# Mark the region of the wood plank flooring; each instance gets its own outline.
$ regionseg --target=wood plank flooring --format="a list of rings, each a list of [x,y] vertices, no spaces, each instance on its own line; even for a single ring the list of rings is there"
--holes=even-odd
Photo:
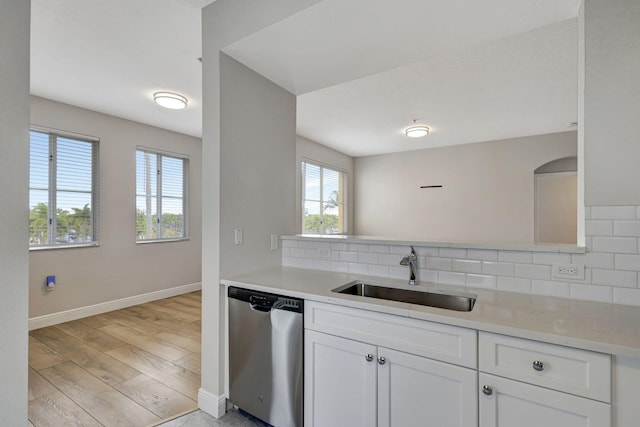
[[[32,331],[29,337],[29,422],[35,427],[82,426],[119,426],[142,427],[156,424],[163,420],[197,408],[197,393],[200,386],[201,291],[182,295]]]

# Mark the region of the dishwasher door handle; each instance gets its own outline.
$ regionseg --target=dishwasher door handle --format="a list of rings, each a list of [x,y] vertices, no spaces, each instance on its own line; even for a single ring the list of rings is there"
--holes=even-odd
[[[258,311],[267,313],[271,311],[271,309],[270,307],[266,307],[261,305],[255,304],[250,303],[249,305],[250,309],[254,311]]]

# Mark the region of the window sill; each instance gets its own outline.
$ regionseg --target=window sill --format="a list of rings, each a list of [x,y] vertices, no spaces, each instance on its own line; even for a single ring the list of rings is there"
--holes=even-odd
[[[92,247],[96,247],[100,246],[99,242],[90,242],[92,243],[72,244],[45,246],[30,247],[28,251],[46,251],[51,250],[70,249],[87,248]]]
[[[145,245],[147,244],[162,243],[182,242],[191,240],[187,237],[183,238],[173,239],[164,239],[146,240],[136,241],[136,244]]]

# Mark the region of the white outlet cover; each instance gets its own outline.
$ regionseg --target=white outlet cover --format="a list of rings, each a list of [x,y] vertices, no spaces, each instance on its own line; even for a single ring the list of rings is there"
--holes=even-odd
[[[582,264],[570,264],[552,264],[552,280],[573,281],[584,281],[585,275],[585,266]],[[565,271],[575,271],[575,273],[565,273]]]

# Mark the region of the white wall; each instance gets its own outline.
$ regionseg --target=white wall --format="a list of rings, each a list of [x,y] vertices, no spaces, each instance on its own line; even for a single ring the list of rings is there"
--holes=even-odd
[[[203,288],[202,301],[203,310],[202,381],[198,402],[202,409],[216,416],[222,415],[225,411],[224,388],[224,313],[219,282],[220,278],[221,208],[221,165],[226,160],[221,158],[221,145],[220,52],[227,46],[235,42],[318,2],[320,0],[275,0],[268,2],[256,0],[218,0],[203,9],[202,21],[203,35],[203,144],[202,158],[204,163],[202,203],[207,220],[203,223],[202,236],[202,284]],[[263,212],[253,212],[257,216]]]
[[[31,124],[99,137],[99,183],[100,187],[99,236],[100,246],[72,249],[37,250],[30,253],[29,283],[30,318],[184,285],[201,282],[201,141],[195,138],[80,108],[36,97],[31,97]],[[189,241],[166,243],[135,244],[135,151],[137,145],[183,154],[189,156],[188,223]],[[57,283],[54,292],[48,292],[43,288],[46,275],[56,275]]]
[[[584,119],[585,143],[585,202],[587,206],[600,205],[640,205],[640,130],[638,126],[640,90],[640,3],[636,0],[586,0],[584,5],[586,34]]]
[[[288,235],[294,233],[295,216],[295,153],[296,97],[223,53],[220,58],[221,100],[221,136],[220,209],[220,275],[226,277],[281,265],[281,249],[270,250],[270,235]],[[243,244],[237,246],[234,241],[234,231],[237,227],[243,230]]]
[[[26,214],[28,178],[29,139],[28,132],[29,108],[29,70],[30,2],[22,0],[3,0],[0,4],[0,83],[0,179],[0,287],[2,294],[0,302],[0,412],[2,419],[0,424],[8,426],[23,426],[27,424],[27,370],[28,272],[28,218]]]
[[[560,133],[391,154],[355,158],[355,235],[385,236],[409,240],[448,241],[534,242],[534,170],[545,163],[558,158],[576,155],[576,132]],[[421,189],[422,185],[443,185],[443,188]]]
[[[353,234],[354,214],[354,158],[313,141],[300,136],[296,136],[296,161],[295,165],[296,169],[296,211],[295,233],[300,233],[302,229],[302,217],[301,188],[302,180],[300,164],[305,159],[329,166],[347,173],[346,204],[346,234]]]

